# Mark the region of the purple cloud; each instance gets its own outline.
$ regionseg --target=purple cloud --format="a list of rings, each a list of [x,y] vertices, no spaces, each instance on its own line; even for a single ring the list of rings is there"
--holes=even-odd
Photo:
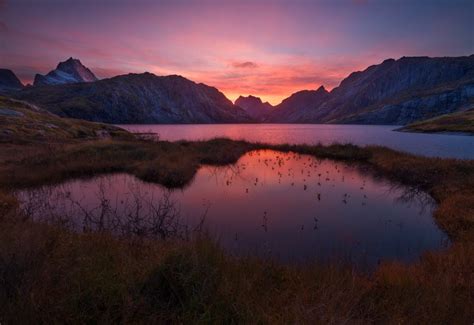
[[[231,65],[235,68],[239,68],[250,69],[257,68],[258,66],[255,62],[247,61],[243,62],[235,62]]]

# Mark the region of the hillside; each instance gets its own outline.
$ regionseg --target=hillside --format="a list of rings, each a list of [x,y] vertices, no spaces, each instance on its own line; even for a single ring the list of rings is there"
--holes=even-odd
[[[158,123],[229,123],[248,122],[253,121],[245,111],[236,106],[215,88],[203,84],[199,84],[177,75],[167,76],[157,76],[150,73],[123,75],[94,82],[32,87],[11,95],[19,99],[30,101],[60,116],[117,124],[124,123],[149,124]]]
[[[322,86],[315,90],[305,90],[297,92],[285,99],[278,105],[275,108],[267,117],[266,122],[286,123],[292,121],[300,121],[303,112],[309,112],[328,100],[329,94],[325,88]]]
[[[428,132],[460,132],[469,133],[474,135],[474,109],[471,110],[444,115],[431,119],[426,120],[408,125],[400,130],[403,131]]]
[[[363,71],[352,73],[330,92],[325,100],[313,100],[300,107],[293,105],[274,111],[275,116],[270,116],[268,120],[282,122],[281,115],[290,117],[284,122],[295,123],[343,123],[366,124],[389,124],[402,125],[416,121],[469,108],[474,101],[474,55],[466,57],[448,57],[440,58],[418,57],[404,57],[398,60],[389,59],[378,65],[371,66]]]
[[[55,115],[30,104],[0,96],[0,143],[28,142],[45,141],[45,140],[57,142],[76,139],[80,140],[116,137],[128,138],[132,136],[126,131],[117,127],[103,124],[71,119],[61,118]]]
[[[16,75],[11,70],[7,69],[0,69],[0,92],[2,92],[18,90],[22,89],[24,87],[23,85]]]

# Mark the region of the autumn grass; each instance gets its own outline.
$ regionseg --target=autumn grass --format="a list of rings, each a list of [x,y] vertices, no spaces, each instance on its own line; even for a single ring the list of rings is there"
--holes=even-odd
[[[469,134],[474,135],[474,109],[470,109],[470,110],[462,112],[458,112],[439,116],[434,118],[413,123],[409,125],[402,128],[401,131],[424,132],[460,132]]]
[[[40,147],[25,144],[9,147],[10,155],[0,156],[0,270],[0,321],[7,323],[96,323],[202,322],[207,323],[373,323],[448,323],[471,324],[474,316],[474,162],[465,160],[423,158],[379,147],[362,148],[351,145],[316,146],[298,145],[271,145],[221,139],[199,142],[177,142],[109,139]],[[435,220],[450,236],[453,245],[443,251],[426,253],[419,262],[407,265],[395,262],[382,264],[371,274],[360,274],[347,265],[332,264],[284,265],[257,258],[238,258],[225,254],[210,238],[196,238],[188,242],[117,238],[107,234],[87,233],[79,234],[25,220],[18,210],[12,191],[19,188],[56,183],[72,178],[87,177],[103,173],[126,172],[146,181],[159,183],[169,187],[183,187],[190,183],[201,164],[222,165],[235,163],[244,153],[257,149],[269,149],[295,152],[354,164],[367,171],[430,193],[438,204],[434,214]]]
[[[95,123],[82,120],[63,118],[57,116],[28,103],[1,96],[0,97],[0,144],[10,144],[15,143],[26,144],[39,143],[43,145],[47,142],[62,143],[60,142],[80,141],[107,137],[122,138],[132,138],[133,136],[124,130],[114,126],[101,123]]]

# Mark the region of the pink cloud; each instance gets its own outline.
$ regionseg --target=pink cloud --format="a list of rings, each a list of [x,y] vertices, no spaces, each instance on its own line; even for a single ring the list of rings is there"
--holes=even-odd
[[[218,3],[209,0],[180,2],[119,1],[113,7],[100,2],[46,2],[40,5],[28,4],[21,1],[7,2],[0,0],[0,32],[0,54],[3,65],[18,72],[23,81],[30,82],[35,73],[46,73],[55,67],[57,63],[71,56],[78,58],[102,78],[130,72],[138,73],[148,71],[159,75],[180,74],[190,79],[217,87],[232,99],[240,95],[252,94],[276,104],[292,93],[304,89],[315,89],[322,84],[330,90],[351,72],[380,62],[389,57],[397,58],[404,55],[430,55],[451,54],[439,50],[440,43],[445,49],[454,49],[461,54],[467,43],[452,36],[461,34],[453,29],[459,19],[442,21],[428,15],[416,16],[413,8],[400,6],[398,11],[392,11],[393,4],[376,6],[375,1],[353,0],[346,3],[300,1],[222,1]],[[436,37],[421,37],[435,30]],[[459,24],[458,29],[468,30]],[[444,18],[445,9],[439,13]]]

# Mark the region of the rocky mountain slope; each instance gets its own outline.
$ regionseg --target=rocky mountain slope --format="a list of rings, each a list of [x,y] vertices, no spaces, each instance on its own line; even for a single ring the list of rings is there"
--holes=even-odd
[[[361,72],[352,73],[330,92],[325,100],[310,100],[307,104],[300,107],[291,104],[283,109],[276,109],[267,121],[276,122],[303,123],[348,123],[371,124],[398,124],[402,125],[419,120],[457,111],[468,110],[474,103],[474,55],[466,57],[440,58],[418,57],[404,57],[398,60],[389,59],[378,65],[371,66]]]
[[[236,105],[242,108],[253,118],[257,121],[263,121],[267,116],[273,109],[273,107],[270,103],[266,102],[262,102],[261,98],[250,95],[246,97],[241,96],[235,101],[235,105]]]
[[[202,84],[198,84],[183,77],[175,75],[169,76],[157,76],[149,73],[131,74],[119,76],[94,82],[32,87],[11,95],[19,99],[27,100],[56,114],[66,117],[71,117],[101,122],[112,123],[149,124],[158,123],[228,123],[249,122],[253,121],[244,110],[234,104],[215,88]]]
[[[215,88],[196,83],[179,76],[169,76],[159,77],[149,73],[125,75],[99,81],[80,61],[71,58],[59,64],[57,69],[45,76],[37,77],[36,86],[17,91],[23,87],[9,70],[2,70],[7,84],[15,85],[2,92],[20,99],[28,100],[62,116],[112,123],[231,123],[254,122],[285,123],[338,123],[403,125],[449,113],[465,111],[474,107],[474,55],[462,57],[431,58],[427,57],[404,57],[397,60],[389,59],[361,71],[352,73],[330,92],[322,87],[316,90],[306,90],[295,93],[274,107],[253,96],[239,97],[235,105]]]
[[[312,109],[315,109],[329,98],[329,94],[325,88],[322,86],[315,90],[305,90],[297,92],[285,99],[278,105],[275,108],[266,118],[266,122],[275,122],[279,123],[298,122],[301,118],[303,113]]]
[[[93,82],[99,79],[86,67],[77,59],[71,57],[67,60],[59,63],[56,69],[51,71],[47,75],[36,74],[34,81],[34,86],[45,85],[51,85],[72,83],[87,82]]]
[[[11,70],[7,69],[0,69],[0,92],[3,92],[22,89],[24,87],[20,80],[17,77]]]

